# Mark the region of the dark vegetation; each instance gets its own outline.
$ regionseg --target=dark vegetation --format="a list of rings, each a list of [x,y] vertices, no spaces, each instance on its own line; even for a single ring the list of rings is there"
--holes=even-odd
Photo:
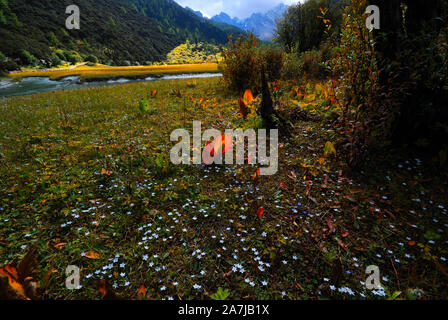
[[[228,34],[237,32],[234,28],[227,30],[227,26],[218,27],[184,9],[172,1],[162,0],[140,1],[110,0],[81,0],[77,2],[81,13],[81,30],[68,30],[64,27],[67,16],[64,9],[73,2],[62,0],[49,1],[27,0],[0,0],[0,50],[9,60],[1,62],[1,69],[11,70],[23,65],[32,66],[41,65],[45,67],[57,65],[61,60],[73,63],[81,59],[90,62],[99,61],[106,64],[121,65],[143,64],[149,61],[161,61],[175,47],[186,40],[214,43],[225,43]],[[58,49],[64,51],[64,56],[58,53]]]
[[[142,15],[153,19],[159,22],[161,26],[171,34],[175,34],[178,39],[187,40],[191,42],[207,42],[217,44],[225,44],[228,34],[241,34],[242,31],[232,26],[224,24],[216,24],[199,17],[194,13],[189,10],[182,7],[175,2],[170,0],[125,0],[136,10]]]
[[[446,165],[448,130],[448,107],[447,4],[442,1],[419,2],[389,1],[380,4],[387,13],[382,14],[381,31],[369,32],[365,25],[366,17],[365,8],[369,5],[369,1],[352,1],[350,5],[343,1],[310,0],[290,8],[283,19],[277,23],[277,43],[286,53],[275,47],[259,46],[254,36],[242,37],[235,42],[230,41],[225,53],[226,65],[223,76],[229,87],[242,94],[247,88],[259,93],[261,67],[265,65],[267,76],[271,82],[278,80],[331,79],[335,94],[328,103],[335,107],[333,117],[339,135],[338,147],[343,150],[348,164],[354,168],[362,164],[374,150],[395,146],[407,147],[420,152],[430,152],[439,166]]]
[[[227,47],[222,51],[225,59],[225,68],[222,69],[224,79],[229,87],[234,90],[241,93],[248,89],[258,92],[261,87],[261,72],[263,68],[266,72],[267,80],[271,82],[278,80],[280,78],[283,65],[284,53],[280,48],[272,45],[260,45],[256,36],[251,33],[247,35],[243,35],[234,41],[230,37]]]

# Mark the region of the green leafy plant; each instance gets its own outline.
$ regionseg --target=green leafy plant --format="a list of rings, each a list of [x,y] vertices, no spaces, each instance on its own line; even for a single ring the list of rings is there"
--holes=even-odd
[[[139,102],[138,112],[141,114],[143,114],[149,111],[150,107],[149,105],[149,101],[146,99],[144,99]]]
[[[228,289],[225,289],[225,290],[220,287],[216,293],[210,296],[213,300],[225,300],[229,297],[229,293]]]
[[[0,62],[5,62],[7,59],[5,55],[1,52],[0,53]]]

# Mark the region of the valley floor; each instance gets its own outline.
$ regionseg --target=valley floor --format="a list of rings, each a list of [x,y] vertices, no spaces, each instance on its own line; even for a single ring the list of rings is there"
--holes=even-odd
[[[447,298],[448,215],[447,178],[432,170],[428,160],[400,152],[383,152],[359,174],[351,173],[339,160],[322,158],[325,143],[332,140],[334,133],[329,123],[296,121],[290,138],[280,138],[280,169],[276,176],[256,176],[256,166],[175,166],[169,163],[170,133],[177,128],[192,130],[192,120],[201,120],[203,129],[245,126],[238,112],[238,97],[224,91],[219,78],[122,85],[0,99],[0,265],[16,264],[30,248],[37,248],[43,298],[62,299],[100,299],[101,295],[96,286],[97,280],[106,279],[116,293],[125,298],[137,298],[139,289],[149,299],[207,299],[220,288],[229,289],[230,299],[328,299]],[[65,289],[65,270],[68,265],[80,266],[82,288],[78,290]],[[366,268],[371,265],[379,266],[382,288],[371,291],[365,288]],[[137,112],[138,102],[149,99],[150,111],[144,115]],[[307,85],[308,98],[320,100],[318,87]],[[284,108],[294,108],[286,93],[283,98]],[[259,219],[260,207],[265,210]]]
[[[219,72],[217,63],[203,63],[199,64],[185,64],[173,65],[151,66],[140,66],[118,67],[113,67],[104,65],[88,66],[84,64],[81,64],[71,67],[60,68],[44,70],[34,70],[30,69],[26,70],[13,72],[8,75],[15,78],[34,77],[48,77],[54,80],[71,76],[78,76],[83,79],[98,78],[130,77],[169,74],[204,73]]]

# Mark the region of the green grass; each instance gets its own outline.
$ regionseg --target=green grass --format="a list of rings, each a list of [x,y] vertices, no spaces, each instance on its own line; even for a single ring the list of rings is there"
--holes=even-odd
[[[231,299],[361,299],[364,294],[367,298],[384,299],[367,291],[360,282],[366,280],[365,269],[370,264],[378,264],[388,292],[403,291],[399,298],[408,298],[408,289],[423,289],[426,297],[447,298],[447,292],[443,258],[447,257],[446,180],[406,154],[392,158],[390,154],[381,155],[376,166],[362,175],[350,175],[342,164],[335,160],[316,165],[323,152],[325,143],[334,136],[329,124],[294,122],[293,137],[281,140],[279,173],[272,177],[252,178],[257,168],[250,166],[173,166],[166,161],[171,148],[170,133],[177,128],[192,129],[192,120],[202,120],[204,128],[246,127],[238,113],[238,97],[225,91],[218,78],[197,80],[197,87],[183,80],[130,84],[0,99],[0,265],[15,264],[32,247],[37,247],[44,298],[62,299],[101,298],[94,281],[106,278],[123,298],[136,298],[138,288],[145,285],[148,299],[207,299],[221,288],[228,291]],[[65,269],[69,264],[81,267],[82,289],[71,291],[65,288]],[[144,114],[137,112],[141,99],[149,99],[150,111]],[[259,207],[266,209],[260,220],[256,214]],[[90,252],[98,253],[98,259],[88,259]],[[172,89],[180,89],[181,96],[173,95]],[[328,221],[334,225],[335,233],[331,232]],[[289,94],[282,98],[287,105]],[[157,89],[156,99],[150,96]],[[338,271],[338,260],[343,268]]]

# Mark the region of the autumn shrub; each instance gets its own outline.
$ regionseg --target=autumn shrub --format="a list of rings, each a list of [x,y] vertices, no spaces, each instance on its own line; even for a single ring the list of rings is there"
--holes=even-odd
[[[248,89],[255,90],[259,81],[260,69],[260,60],[257,53],[257,47],[258,41],[256,36],[250,33],[246,36],[242,35],[234,42],[230,36],[229,38],[227,47],[223,49],[224,63],[222,70],[223,78],[228,87],[231,89],[241,93]]]
[[[268,81],[272,82],[276,81],[281,78],[284,59],[284,54],[283,50],[277,47],[271,46],[260,48],[258,54],[263,63],[265,67],[267,79]]]
[[[293,53],[287,54],[285,58],[281,78],[288,80],[297,80],[302,78],[311,79],[322,79],[327,77],[329,73],[328,69],[325,64],[329,58],[326,58],[324,51],[320,50],[312,50],[300,53]]]
[[[261,85],[261,71],[264,70],[268,81],[273,82],[281,78],[284,59],[284,53],[280,48],[273,46],[266,46],[258,47],[258,38],[249,32],[249,35],[240,37],[234,42],[230,37],[227,47],[223,49],[224,64],[222,68],[223,77],[226,84],[231,89],[241,93],[248,89],[257,92]]]
[[[300,55],[294,52],[295,53],[291,53],[285,54],[284,60],[283,64],[281,77],[286,80],[295,80],[301,78],[303,75],[303,62]]]
[[[342,28],[340,44],[334,48],[334,55],[327,65],[333,72],[333,76],[339,81],[336,89],[338,106],[340,112],[337,127],[340,139],[339,146],[342,150],[348,164],[355,167],[361,164],[372,143],[379,143],[386,138],[383,134],[389,132],[387,126],[390,126],[390,114],[388,108],[379,102],[379,71],[376,60],[373,34],[365,27],[367,0],[353,0],[350,5],[346,7],[343,16]]]
[[[310,51],[304,52],[301,54],[302,68],[304,75],[311,78],[321,78],[325,77],[327,73],[327,69],[324,65],[324,60],[323,56],[322,51],[318,50],[312,50]]]

